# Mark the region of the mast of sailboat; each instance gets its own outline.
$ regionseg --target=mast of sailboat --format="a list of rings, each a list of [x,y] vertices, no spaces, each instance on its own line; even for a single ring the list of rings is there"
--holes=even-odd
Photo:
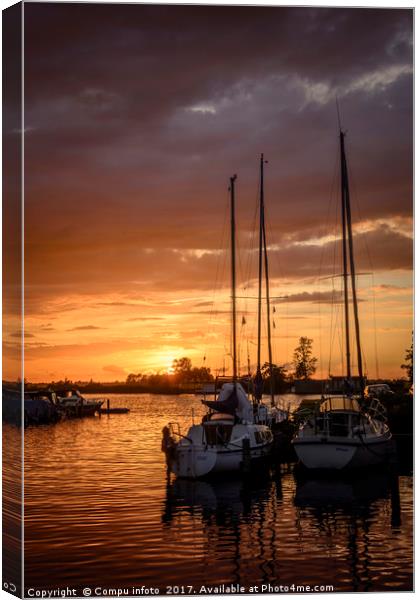
[[[260,163],[259,209],[259,243],[258,266],[258,308],[257,331],[257,377],[261,378],[261,335],[262,313],[262,280],[263,258],[263,231],[264,209],[264,163],[263,154],[261,154]]]
[[[231,217],[231,282],[232,304],[232,347],[233,369],[233,379],[235,383],[237,380],[237,361],[236,338],[236,257],[235,253],[236,245],[235,207],[235,183],[237,176],[235,175],[230,178],[230,189]]]
[[[354,317],[358,371],[360,386],[363,392],[364,381],[360,335],[360,327],[359,322],[357,293],[353,243],[352,224],[350,194],[345,146],[345,133],[340,129],[340,145],[341,167],[342,218],[343,236],[343,272],[344,280],[346,335],[346,349],[347,377],[351,379],[350,354],[349,323],[348,273],[347,266],[347,249],[346,236],[348,240],[350,271]]]
[[[268,353],[271,405],[274,406],[273,367],[271,337],[271,322],[270,299],[269,279],[268,260],[266,237],[265,218],[264,195],[264,166],[265,162],[263,153],[261,154],[260,165],[261,178],[260,195],[260,234],[262,237],[262,244],[263,248],[260,247],[260,253],[262,249],[264,253],[265,287],[266,295],[267,330]],[[261,332],[260,330],[259,341],[259,345],[261,345]],[[260,292],[261,290],[261,280],[260,282]]]
[[[270,393],[271,399],[271,405],[275,406],[274,393],[273,368],[272,348],[271,339],[271,322],[269,281],[268,264],[268,257],[267,250],[265,228],[264,231],[264,251],[265,265],[266,287],[266,299],[267,321],[268,354],[269,360]]]
[[[341,173],[341,201],[342,223],[342,251],[343,269],[344,291],[344,306],[345,328],[345,345],[346,367],[346,375],[350,383],[351,375],[350,341],[349,320],[349,308],[348,285],[348,270],[347,247],[346,216],[346,196],[347,192],[346,179],[346,163],[344,143],[344,135],[340,128],[340,151]]]

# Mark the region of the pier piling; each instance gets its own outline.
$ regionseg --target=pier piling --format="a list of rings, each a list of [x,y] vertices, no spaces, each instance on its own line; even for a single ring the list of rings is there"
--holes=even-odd
[[[251,459],[250,442],[249,438],[243,438],[242,443],[242,469],[243,473],[249,473],[251,470]]]

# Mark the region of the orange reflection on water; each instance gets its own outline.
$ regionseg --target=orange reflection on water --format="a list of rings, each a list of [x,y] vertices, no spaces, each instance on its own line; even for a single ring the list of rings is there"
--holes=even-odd
[[[215,585],[234,583],[249,586],[264,583],[314,585],[334,584],[336,591],[410,590],[412,586],[412,481],[410,477],[400,477],[401,524],[394,520],[388,479],[380,474],[373,479],[351,482],[296,481],[292,472],[247,484],[236,478],[194,482],[167,480],[164,457],[160,449],[162,427],[170,420],[189,425],[192,407],[197,417],[203,410],[198,397],[152,396],[116,396],[111,396],[111,406],[129,406],[130,414],[63,422],[55,426],[29,428],[26,432],[26,586],[140,586],[158,586],[163,593],[166,585]]]

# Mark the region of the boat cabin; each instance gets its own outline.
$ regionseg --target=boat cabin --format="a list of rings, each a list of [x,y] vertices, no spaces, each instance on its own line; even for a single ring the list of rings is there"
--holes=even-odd
[[[376,432],[376,424],[366,414],[362,413],[359,404],[355,399],[348,397],[334,397],[326,399],[321,403],[317,412],[314,416],[312,422],[313,428],[311,434],[338,437],[354,437],[364,433],[364,435]]]
[[[336,397],[328,397],[320,404],[319,409],[320,412],[343,411],[360,413],[360,406],[357,400],[353,398],[345,396],[338,396]]]
[[[211,446],[223,444],[222,445],[228,444],[231,438],[233,427],[235,423],[235,416],[228,414],[215,412],[207,415],[203,419],[203,425],[206,443]]]

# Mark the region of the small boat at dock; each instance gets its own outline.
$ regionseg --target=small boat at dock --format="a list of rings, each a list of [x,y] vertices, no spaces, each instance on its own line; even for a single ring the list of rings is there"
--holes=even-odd
[[[24,411],[24,426],[26,427],[30,425],[43,425],[58,422],[63,416],[51,400],[51,395],[41,390],[26,391],[25,389],[23,405]],[[20,402],[21,398],[19,394],[16,399]]]
[[[55,392],[55,403],[58,408],[64,410],[68,416],[92,416],[100,410],[102,405],[106,400],[102,398],[96,398],[88,399],[84,398],[78,390],[74,389],[71,390]]]

